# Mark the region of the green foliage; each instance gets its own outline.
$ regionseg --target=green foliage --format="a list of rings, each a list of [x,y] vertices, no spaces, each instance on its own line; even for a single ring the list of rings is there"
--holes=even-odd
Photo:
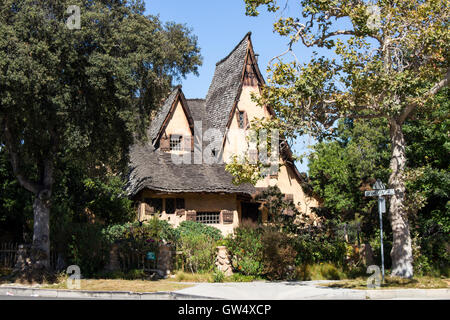
[[[301,281],[318,280],[336,280],[345,279],[349,277],[339,268],[332,264],[328,263],[320,263],[311,265],[307,264],[303,265],[297,267],[296,272],[296,278]]]
[[[136,217],[136,213],[132,205],[133,202],[127,196],[124,191],[124,181],[118,176],[106,176],[106,179],[94,178],[86,178],[83,182],[85,192],[86,206],[89,211],[101,220],[107,225],[115,223],[124,223],[132,220]]]
[[[78,224],[72,224],[70,228],[70,232],[68,235],[69,239],[67,243],[68,244],[66,256],[69,264],[79,265],[83,276],[92,276],[105,268],[109,258],[109,245],[101,233],[102,226],[98,224],[90,224],[80,223]]]
[[[173,23],[163,24],[158,17],[146,14],[143,1],[124,1],[56,0],[51,2],[43,0],[4,0],[0,5],[0,98],[0,147],[7,151],[14,174],[21,186],[36,196],[48,197],[36,213],[45,212],[54,204],[52,213],[68,212],[72,217],[80,214],[86,207],[106,223],[123,223],[131,218],[131,203],[122,195],[120,179],[113,175],[101,180],[107,173],[123,174],[127,168],[129,147],[138,138],[143,138],[150,119],[149,114],[158,108],[171,89],[174,80],[178,80],[190,73],[197,74],[201,59],[196,38],[186,26]],[[81,29],[69,29],[66,24],[68,16],[67,9],[72,4],[81,8]],[[84,168],[76,173],[77,181],[72,185],[73,179],[66,169],[67,164],[72,168]],[[47,229],[40,226],[50,222],[39,217],[34,223],[35,231]],[[36,238],[53,239],[49,234],[37,234]],[[7,202],[7,207],[22,210],[13,203]],[[73,194],[72,187],[83,185]],[[45,240],[42,249],[48,250]],[[26,207],[30,201],[22,201]]]
[[[264,264],[263,272],[269,280],[293,279],[295,275],[295,260],[298,252],[294,250],[292,243],[293,243],[292,239],[285,234],[276,229],[270,228],[264,228],[261,239],[263,250],[263,266]]]
[[[215,240],[205,234],[201,233],[187,233],[185,234],[181,234],[181,244],[179,248],[182,252],[185,263],[185,268],[191,272],[208,272],[213,270],[216,250]]]
[[[11,242],[21,242],[26,241],[23,238],[24,233],[29,233],[32,229],[32,221],[33,217],[32,208],[32,198],[29,193],[25,192],[19,184],[12,171],[11,165],[9,161],[9,156],[6,152],[5,149],[0,146],[0,241]],[[25,239],[28,241],[31,239]]]
[[[324,200],[324,206],[331,210],[340,221],[345,220],[346,215],[363,214],[369,214],[376,201],[362,196],[364,188],[370,188],[377,178],[387,182],[389,172],[390,146],[388,136],[388,128],[385,120],[340,120],[334,134],[333,140],[326,140],[318,143],[313,147],[313,151],[309,157],[309,173],[314,192]]]
[[[211,226],[191,221],[182,221],[176,230],[178,237],[178,244],[177,248],[182,251],[182,259],[184,260],[185,268],[191,272],[208,272],[214,270],[214,265],[217,242],[223,238],[222,234],[220,230]]]
[[[295,219],[300,213],[297,209],[293,201],[289,201],[285,199],[285,195],[281,192],[278,186],[270,186],[255,196],[255,200],[262,202],[262,207],[266,209],[268,214],[268,222],[278,226],[280,230],[288,232],[288,231],[295,232],[297,227],[294,223]]]
[[[214,271],[213,276],[213,282],[218,283],[220,283],[224,281],[225,279],[225,274],[220,270],[216,268]]]
[[[247,275],[257,276],[262,274],[263,268],[263,247],[261,239],[261,233],[255,224],[248,222],[243,222],[239,227],[235,228],[233,236],[228,238],[228,248],[232,257],[232,265],[237,271]]]
[[[185,236],[195,234],[203,234],[212,239],[215,241],[217,241],[223,238],[223,236],[220,230],[214,227],[210,226],[200,223],[192,221],[185,221],[181,222],[177,229],[177,231],[181,236]]]
[[[296,265],[314,264],[327,262],[332,263],[338,266],[342,266],[346,252],[346,245],[344,241],[339,239],[334,239],[325,233],[318,233],[314,235],[302,234],[295,238],[294,247],[298,254],[296,258]]]

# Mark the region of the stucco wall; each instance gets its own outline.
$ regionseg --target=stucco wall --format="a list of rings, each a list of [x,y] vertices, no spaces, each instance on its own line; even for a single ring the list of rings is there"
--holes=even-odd
[[[292,169],[285,166],[280,157],[280,170],[277,179],[268,177],[257,182],[256,187],[265,187],[277,185],[284,194],[292,194],[294,198],[294,202],[302,213],[311,214],[311,208],[319,205],[316,199],[308,197],[304,192],[296,177],[296,176]],[[259,90],[257,86],[244,86],[240,98],[238,105],[238,109],[247,113],[249,123],[256,118],[269,118],[270,115],[266,109],[259,106],[251,100],[251,91],[259,95]],[[241,136],[237,135],[228,137],[224,147],[224,161],[228,162],[233,154],[241,155],[245,153],[247,149],[247,145],[243,131]],[[236,114],[238,111],[237,109],[230,126],[230,131],[236,131],[239,127]]]
[[[186,138],[187,136],[192,137],[192,135],[186,115],[183,109],[180,101],[178,100],[173,114],[167,125],[165,132],[169,138],[171,134],[181,135]],[[184,144],[182,141],[182,149],[184,149]],[[183,152],[185,151],[180,151]]]
[[[218,228],[225,236],[233,232],[233,229],[239,225],[239,207],[236,195],[224,194],[191,193],[184,193],[169,195],[162,195],[149,191],[144,191],[142,194],[141,201],[145,198],[185,198],[185,210],[194,210],[197,212],[219,212],[223,210],[228,210],[233,212],[233,224],[225,224],[221,223],[217,224],[207,224],[209,225]],[[160,219],[166,220],[176,228],[181,222],[186,220],[186,216],[179,216],[176,214],[166,214],[164,203],[163,201],[163,209],[161,213]],[[145,209],[143,205],[141,205],[140,212],[140,220],[147,220],[152,217],[149,215],[145,215]]]

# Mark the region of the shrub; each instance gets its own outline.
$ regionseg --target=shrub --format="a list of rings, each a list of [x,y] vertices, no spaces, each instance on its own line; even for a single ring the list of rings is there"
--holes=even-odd
[[[291,239],[286,234],[270,228],[265,228],[262,234],[263,258],[263,264],[264,266],[263,271],[267,278],[271,280],[292,279],[295,274],[295,260],[297,253],[291,244]]]
[[[244,222],[238,227],[234,229],[234,237],[230,237],[227,239],[228,247],[232,257],[232,265],[237,271],[246,275],[260,276],[263,271],[263,248],[261,240],[261,230],[254,223],[248,222]]]
[[[200,223],[192,221],[184,221],[182,222],[181,222],[177,229],[177,233],[178,232],[180,236],[184,236],[192,234],[203,234],[207,236],[215,241],[217,241],[223,238],[223,236],[220,230],[214,227],[210,226]]]
[[[157,257],[159,250],[159,246],[162,242],[175,243],[179,241],[179,234],[167,221],[159,220],[156,216],[146,223],[142,223],[136,222],[110,226],[102,230],[102,234],[109,244],[117,244],[119,247],[119,259],[123,270],[140,267],[145,261],[145,256],[147,252],[154,252]]]
[[[193,273],[196,272],[206,272],[210,271],[214,268],[214,264],[216,248],[215,242],[210,237],[206,235],[201,233],[197,234],[193,233],[181,234],[181,243],[180,248],[182,252],[183,258],[185,262],[185,268]]]
[[[109,255],[110,245],[101,232],[102,226],[97,224],[91,224],[82,223],[78,224],[72,224],[70,239],[68,245],[68,249],[67,256],[69,264],[79,265],[83,276],[90,276],[102,270],[105,266],[109,259]]]
[[[345,241],[335,240],[331,240],[324,234],[317,235],[301,234],[303,235],[298,235],[293,243],[294,248],[298,253],[296,260],[296,265],[313,264],[324,262],[329,262],[342,267],[347,248]]]
[[[216,268],[213,274],[213,282],[218,283],[219,283],[223,282],[225,278],[225,274],[220,270]]]

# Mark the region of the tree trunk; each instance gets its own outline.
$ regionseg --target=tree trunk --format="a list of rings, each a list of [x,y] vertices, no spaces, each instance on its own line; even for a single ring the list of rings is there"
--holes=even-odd
[[[402,126],[394,119],[390,119],[390,131],[392,154],[390,165],[391,173],[389,180],[389,184],[391,188],[395,189],[395,193],[390,200],[390,213],[389,217],[393,234],[393,244],[391,252],[392,266],[391,275],[410,279],[413,275],[413,268],[412,264],[413,260],[412,251],[410,231],[407,212],[404,206],[405,196],[405,184],[403,176],[406,163],[405,142],[402,130]]]
[[[33,262],[33,268],[38,269],[48,269],[50,266],[50,245],[49,232],[50,204],[50,199],[51,193],[49,189],[45,189],[40,191],[35,198],[33,205],[34,219],[34,226],[33,241],[31,253],[31,258]]]

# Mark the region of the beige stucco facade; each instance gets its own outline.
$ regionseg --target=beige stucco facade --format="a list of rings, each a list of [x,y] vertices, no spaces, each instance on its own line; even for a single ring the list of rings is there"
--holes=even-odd
[[[147,220],[154,214],[158,214],[159,218],[167,221],[176,227],[183,221],[192,219],[193,214],[197,217],[211,215],[214,222],[208,221],[208,224],[217,228],[225,235],[230,234],[243,220],[248,218],[255,221],[255,214],[261,222],[267,221],[267,212],[259,209],[259,204],[252,200],[250,194],[255,191],[244,192],[238,191],[219,193],[204,192],[200,193],[180,193],[158,192],[145,189],[136,197],[139,202],[139,221]],[[260,95],[260,87],[265,83],[260,73],[249,37],[248,42],[242,64],[235,79],[241,75],[241,81],[233,94],[233,100],[225,105],[220,105],[221,98],[204,104],[210,108],[210,115],[220,118],[218,115],[226,117],[228,128],[220,121],[220,129],[203,127],[203,140],[208,141],[205,137],[205,133],[210,129],[218,131],[227,129],[227,136],[222,139],[221,161],[227,163],[235,156],[243,156],[248,155],[248,137],[251,121],[257,119],[271,119],[273,112],[266,107],[259,106],[252,99],[252,94]],[[159,132],[165,139],[165,148],[161,151],[182,154],[184,159],[192,149],[193,135],[198,136],[194,131],[194,125],[191,112],[180,88],[175,100]],[[312,208],[320,206],[317,200],[305,194],[301,185],[302,180],[297,170],[293,164],[285,163],[280,155],[279,160],[279,170],[257,182],[255,188],[266,188],[270,186],[276,186],[295,203],[300,212],[309,216],[313,216]],[[183,137],[182,150],[176,151],[167,147],[167,139],[172,135]],[[151,212],[147,210],[148,199],[162,199],[162,206],[158,212]],[[220,88],[212,96],[224,98],[232,96],[220,86],[227,81],[211,85],[211,89]],[[182,199],[183,207],[174,212],[172,198]],[[201,144],[204,148],[203,153],[203,163],[207,163],[205,159],[205,154],[216,153],[215,146],[210,151],[208,146]],[[159,185],[153,186],[153,190],[169,190],[170,186],[158,189]],[[202,189],[192,188],[183,190],[211,190],[208,186]],[[166,201],[170,204],[171,213],[167,211]],[[196,119],[200,118],[198,109],[193,108],[196,112]],[[231,69],[227,67],[223,73],[229,73]],[[216,123],[205,115],[209,123]],[[173,190],[180,190],[181,183]],[[200,173],[195,177],[203,177]],[[207,183],[207,179],[202,179]]]
[[[272,116],[265,107],[258,106],[251,98],[251,94],[259,95],[259,90],[258,86],[243,86],[239,101],[230,125],[230,133],[225,142],[223,154],[224,162],[229,162],[234,155],[243,155],[247,153],[248,147],[248,137],[246,137],[247,130],[239,130],[238,113],[244,111],[248,118],[248,123],[255,119],[268,119]],[[314,198],[307,196],[300,185],[297,175],[291,167],[286,165],[280,156],[279,165],[279,171],[277,177],[269,176],[257,182],[256,188],[264,188],[270,186],[278,186],[282,193],[293,195],[294,202],[298,208],[300,212],[305,213],[308,215],[312,214],[311,208],[319,206],[318,201]]]
[[[185,203],[185,209],[188,211],[193,210],[197,213],[208,212],[220,212],[224,210],[233,212],[233,219],[232,223],[225,223],[220,215],[219,223],[207,224],[220,230],[225,235],[231,234],[234,228],[239,225],[241,207],[237,196],[233,194],[199,193],[183,193],[171,194],[157,193],[146,190],[141,195],[142,199],[149,198],[159,198],[164,199],[162,202],[162,211],[158,213],[160,219],[167,221],[176,228],[182,221],[186,221],[186,214],[168,213],[166,211],[166,203],[165,199],[183,198]],[[153,215],[146,214],[145,209],[145,204],[143,201],[139,207],[139,221],[146,221],[152,218]]]

